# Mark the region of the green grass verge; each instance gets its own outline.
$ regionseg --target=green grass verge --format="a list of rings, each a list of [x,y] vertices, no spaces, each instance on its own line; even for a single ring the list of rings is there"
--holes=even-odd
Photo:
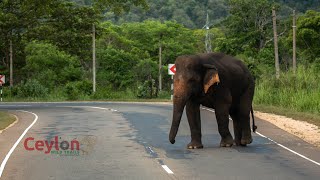
[[[170,97],[171,93],[170,91],[161,91],[155,99],[155,97],[147,99],[148,98],[138,98],[136,91],[128,89],[126,90],[119,90],[119,91],[107,89],[101,89],[103,88],[98,89],[96,93],[92,94],[86,94],[81,92],[83,91],[78,91],[70,94],[66,94],[62,88],[58,88],[49,93],[39,97],[35,96],[36,97],[30,97],[17,95],[13,95],[8,87],[4,93],[5,93],[3,98],[4,102],[51,102],[74,101],[127,101],[131,102],[135,101],[140,102],[154,102],[158,101],[165,102],[170,101]]]
[[[319,81],[320,77],[319,70],[320,70],[320,66],[313,65],[307,66],[303,66],[299,65],[296,74],[291,71],[282,73],[279,79],[276,79],[273,74],[264,74],[261,78],[256,81],[256,86],[254,99],[255,109],[267,112],[286,116],[294,119],[307,121],[320,127],[320,85]]]
[[[297,120],[305,121],[320,127],[320,114],[304,112],[301,112],[295,111],[291,109],[275,106],[267,105],[258,105],[256,104],[253,106],[254,110],[269,113],[286,116],[287,117]]]
[[[17,119],[14,116],[5,112],[1,112],[0,110],[0,130],[3,130],[4,129],[14,122]]]
[[[104,90],[98,91],[94,94],[89,95],[79,94],[72,97],[74,98],[70,98],[58,90],[45,96],[46,97],[26,97],[10,96],[6,96],[3,98],[4,102],[53,102],[74,101],[115,101],[136,102],[171,102],[170,98],[171,92],[164,91],[160,92],[157,98],[146,99],[144,98],[138,98],[136,94],[132,91],[128,90],[124,91],[112,91]]]
[[[91,98],[87,96],[82,96],[84,97],[81,97],[76,100],[72,100],[65,98],[24,98],[20,98],[12,97],[4,99],[4,102],[70,102],[89,101],[95,102],[104,101],[110,101],[117,102],[115,101],[128,102],[173,102],[169,99],[171,98],[162,98],[162,97],[150,99],[132,98],[125,97],[113,98],[107,98],[109,97],[103,98],[104,97],[98,98]]]

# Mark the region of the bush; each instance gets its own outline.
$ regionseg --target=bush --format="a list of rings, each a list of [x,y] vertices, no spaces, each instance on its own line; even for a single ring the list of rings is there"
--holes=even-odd
[[[111,87],[97,87],[97,92],[93,94],[92,94],[91,98],[93,99],[102,100],[115,100],[113,99],[122,100],[131,100],[136,98],[136,96],[135,92],[129,89],[124,90],[120,91],[113,90]]]
[[[72,82],[71,83],[67,83],[65,87],[65,91],[67,95],[68,100],[77,100],[80,96],[80,92],[77,87],[76,83]]]
[[[12,93],[13,95],[17,95],[19,97],[29,97],[33,98],[44,97],[48,94],[48,88],[44,87],[40,82],[34,79],[30,79],[25,83],[23,83],[19,85],[14,88],[13,87]]]
[[[170,91],[160,91],[158,97],[158,99],[166,99],[170,100],[171,98],[172,92]]]
[[[92,83],[90,81],[84,80],[86,81],[80,81],[70,82],[66,84],[65,88],[65,92],[67,96],[68,100],[76,100],[80,98],[81,96],[86,95],[90,95],[92,91]]]
[[[131,86],[134,82],[134,75],[132,71],[132,68],[136,65],[137,61],[136,57],[129,53],[122,50],[117,49],[110,47],[108,47],[104,49],[98,49],[97,54],[97,58],[99,63],[97,71],[97,84],[102,85],[100,86],[112,85],[113,90],[114,89],[125,89]]]
[[[70,81],[78,81],[82,78],[83,72],[79,59],[75,56],[72,56],[63,51],[59,50],[58,47],[48,43],[34,41],[27,44],[25,49],[26,57],[26,65],[24,69],[27,73],[28,76],[38,80],[42,84],[51,89],[55,88],[55,86],[63,86]]]
[[[137,97],[140,98],[152,98],[156,97],[156,92],[155,81],[153,80],[149,80],[145,81],[142,85],[138,86],[138,92]]]

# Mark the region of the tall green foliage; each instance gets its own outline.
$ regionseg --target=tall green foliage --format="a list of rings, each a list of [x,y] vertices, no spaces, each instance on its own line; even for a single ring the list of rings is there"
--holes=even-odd
[[[215,24],[228,15],[227,8],[225,0],[170,0],[166,1],[152,0],[147,0],[149,6],[149,10],[144,10],[140,8],[132,8],[132,10],[124,14],[119,17],[112,13],[106,13],[107,18],[112,20],[117,23],[132,22],[141,22],[147,20],[153,20],[155,19],[163,21],[175,21],[179,23],[184,25],[189,28],[202,28],[206,21],[206,13],[208,12],[213,24]]]
[[[190,54],[195,53],[196,48],[195,47],[196,40],[192,31],[175,22],[166,22],[162,23],[158,21],[147,21],[140,23],[126,23],[118,26],[108,22],[101,24],[102,32],[98,44],[99,54],[98,58],[99,66],[98,81],[104,85],[109,84],[113,84],[113,88],[125,88],[134,86],[138,86],[144,83],[146,79],[155,82],[155,86],[158,86],[159,47],[161,46],[162,50],[162,63],[163,69],[169,63],[173,63],[177,56],[184,54]],[[170,82],[169,76],[167,76],[166,72],[162,71],[163,78],[164,82]],[[168,88],[168,83],[164,83],[166,88]]]
[[[162,51],[162,77],[164,90],[170,90],[171,79],[167,72],[167,64],[174,62],[178,55],[200,53],[205,51],[204,43],[206,32],[203,28],[207,11],[212,23],[210,31],[213,51],[234,55],[245,62],[256,78],[260,89],[270,87],[266,92],[275,92],[279,94],[275,89],[292,92],[292,89],[287,89],[277,82],[271,85],[261,79],[273,76],[274,72],[274,54],[271,11],[272,6],[276,6],[278,14],[279,52],[282,72],[290,71],[292,53],[291,8],[296,6],[300,12],[297,24],[298,67],[303,63],[306,67],[313,66],[312,73],[320,72],[320,39],[319,28],[320,14],[316,11],[311,11],[301,14],[311,4],[317,9],[316,1],[309,1],[305,7],[302,1],[286,1],[290,7],[284,6],[284,1],[254,0],[187,0],[183,1],[127,0],[118,1],[114,0],[51,0],[40,3],[34,0],[23,1],[11,0],[0,1],[0,73],[8,75],[9,47],[9,40],[13,41],[14,73],[15,82],[24,82],[15,91],[20,88],[20,94],[24,92],[42,96],[57,86],[60,93],[72,100],[91,96],[92,62],[92,25],[96,24],[97,78],[98,90],[93,98],[118,98],[129,93],[130,98],[137,96],[144,98],[154,97],[158,95],[159,75],[159,47]],[[301,92],[310,87],[301,86]],[[278,105],[274,98],[271,103]],[[276,80],[269,78],[270,84]],[[298,78],[302,83],[304,78]],[[268,101],[258,100],[263,103]],[[302,69],[299,69],[300,77]],[[315,98],[318,97],[312,92]]]
[[[270,13],[271,13],[272,5],[268,0],[229,0],[230,15],[225,22],[228,40],[227,39],[221,49],[222,50],[235,55],[245,51],[245,52],[252,53],[248,55],[252,55],[258,52],[265,47],[267,39],[268,34],[272,28],[272,23]]]
[[[136,58],[129,53],[122,50],[115,49],[111,47],[107,47],[109,48],[99,50],[97,58],[98,60],[98,71],[97,76],[98,84],[102,87],[110,87],[114,90],[119,89],[123,89],[131,86],[131,87],[135,85],[134,76],[132,69],[138,62]]]
[[[89,7],[76,7],[71,3],[61,3],[56,5],[56,7],[52,8],[50,13],[46,19],[42,20],[37,26],[28,28],[24,35],[24,41],[29,42],[35,40],[43,41],[47,41],[57,46],[72,55],[78,56],[81,64],[88,64],[87,60],[88,61],[91,57],[91,44],[92,24],[98,21],[99,17],[93,8]]]
[[[269,105],[281,107],[301,112],[305,112],[314,113],[320,114],[320,96],[319,71],[318,67],[314,66],[308,67],[303,66],[299,66],[296,75],[291,71],[287,73],[283,73],[280,79],[276,79],[269,75],[264,75],[257,83],[254,102],[257,104]]]
[[[15,73],[15,81],[20,81],[24,75],[18,69],[22,68],[25,64],[25,46],[31,41],[36,40],[49,42],[73,56],[77,56],[84,69],[89,70],[91,63],[87,62],[91,59],[91,43],[92,25],[102,19],[102,16],[105,11],[113,12],[116,14],[126,11],[133,6],[138,6],[147,7],[145,0],[124,0],[120,1],[110,0],[86,0],[82,1],[89,6],[80,6],[68,0],[48,0],[44,1],[30,0],[26,1],[12,0],[2,0],[0,4],[0,71],[7,74],[9,67],[9,42],[12,41],[13,46],[13,50]]]
[[[77,57],[69,55],[63,51],[61,51],[55,46],[51,44],[39,42],[32,42],[27,45],[25,50],[26,54],[26,65],[24,68],[29,79],[37,79],[41,84],[50,89],[52,89],[57,86],[65,85],[68,81],[77,81],[83,79],[83,73],[82,68]]]
[[[14,47],[13,57],[15,58],[14,65],[17,68],[21,68],[24,64],[25,57],[23,52],[24,48],[24,44],[22,42],[23,35],[29,28],[37,26],[40,20],[44,18],[58,2],[53,0],[42,1],[34,0],[23,1],[17,0],[2,0],[0,3],[0,66],[0,70],[2,73],[8,71],[9,67],[9,42],[11,41]]]
[[[304,57],[310,62],[318,61],[319,64],[320,62],[320,12],[313,11],[309,10],[311,11],[307,11],[305,15],[299,17],[297,24],[298,28],[297,35],[297,41],[301,56]]]

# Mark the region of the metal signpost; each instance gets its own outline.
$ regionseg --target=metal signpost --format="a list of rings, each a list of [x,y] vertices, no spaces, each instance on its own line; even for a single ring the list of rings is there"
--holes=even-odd
[[[175,64],[169,64],[168,67],[168,74],[171,75],[172,82],[171,85],[171,100],[173,100],[173,88],[174,90],[173,82],[173,78],[176,72],[176,69]]]
[[[2,84],[5,84],[5,75],[0,75],[0,94],[1,92],[0,97],[1,101],[0,99],[1,103],[3,101],[2,96],[3,93]]]

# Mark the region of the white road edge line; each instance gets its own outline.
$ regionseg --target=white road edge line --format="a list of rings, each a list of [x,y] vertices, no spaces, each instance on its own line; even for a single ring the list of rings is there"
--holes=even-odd
[[[114,109],[108,108],[97,107],[91,106],[81,106],[84,107],[96,109],[105,110],[109,110],[113,112],[117,112],[119,111]],[[173,171],[171,171],[167,165],[161,165],[164,170],[169,174],[174,174]],[[154,151],[150,148],[152,147],[147,147],[150,151],[154,153]]]
[[[18,111],[29,113],[34,115],[35,117],[34,121],[30,124],[28,128],[23,132],[19,138],[12,147],[9,151],[7,155],[5,157],[2,163],[1,162],[0,171],[0,179],[1,177],[3,172],[6,164],[9,158],[19,143],[31,127],[37,122],[38,118],[38,116],[34,113],[26,111],[20,110]]]
[[[2,104],[1,106],[0,104],[0,107],[29,107],[32,105],[11,105],[7,104],[6,106],[6,104]]]
[[[91,106],[82,106],[85,107],[95,109],[108,110],[114,112],[118,112],[118,110],[110,108],[106,108]]]
[[[262,134],[258,132],[255,133],[258,134],[260,136],[265,138],[279,146],[289,151],[294,154],[298,155],[298,156],[307,160],[315,164],[320,166],[320,163],[313,160],[293,150],[292,150],[289,148],[281,144],[266,136],[265,136]]]
[[[168,167],[167,165],[162,165],[162,168],[169,174],[174,174]]]
[[[256,134],[257,134],[262,137],[267,139],[272,142],[286,150],[298,156],[315,164],[319,166],[320,166],[320,163],[309,158],[289,148],[283,145],[268,137],[262,134],[257,131],[256,130]],[[201,107],[202,109],[212,112],[216,113],[215,112],[215,111],[210,109]],[[231,118],[228,119],[232,120]]]

